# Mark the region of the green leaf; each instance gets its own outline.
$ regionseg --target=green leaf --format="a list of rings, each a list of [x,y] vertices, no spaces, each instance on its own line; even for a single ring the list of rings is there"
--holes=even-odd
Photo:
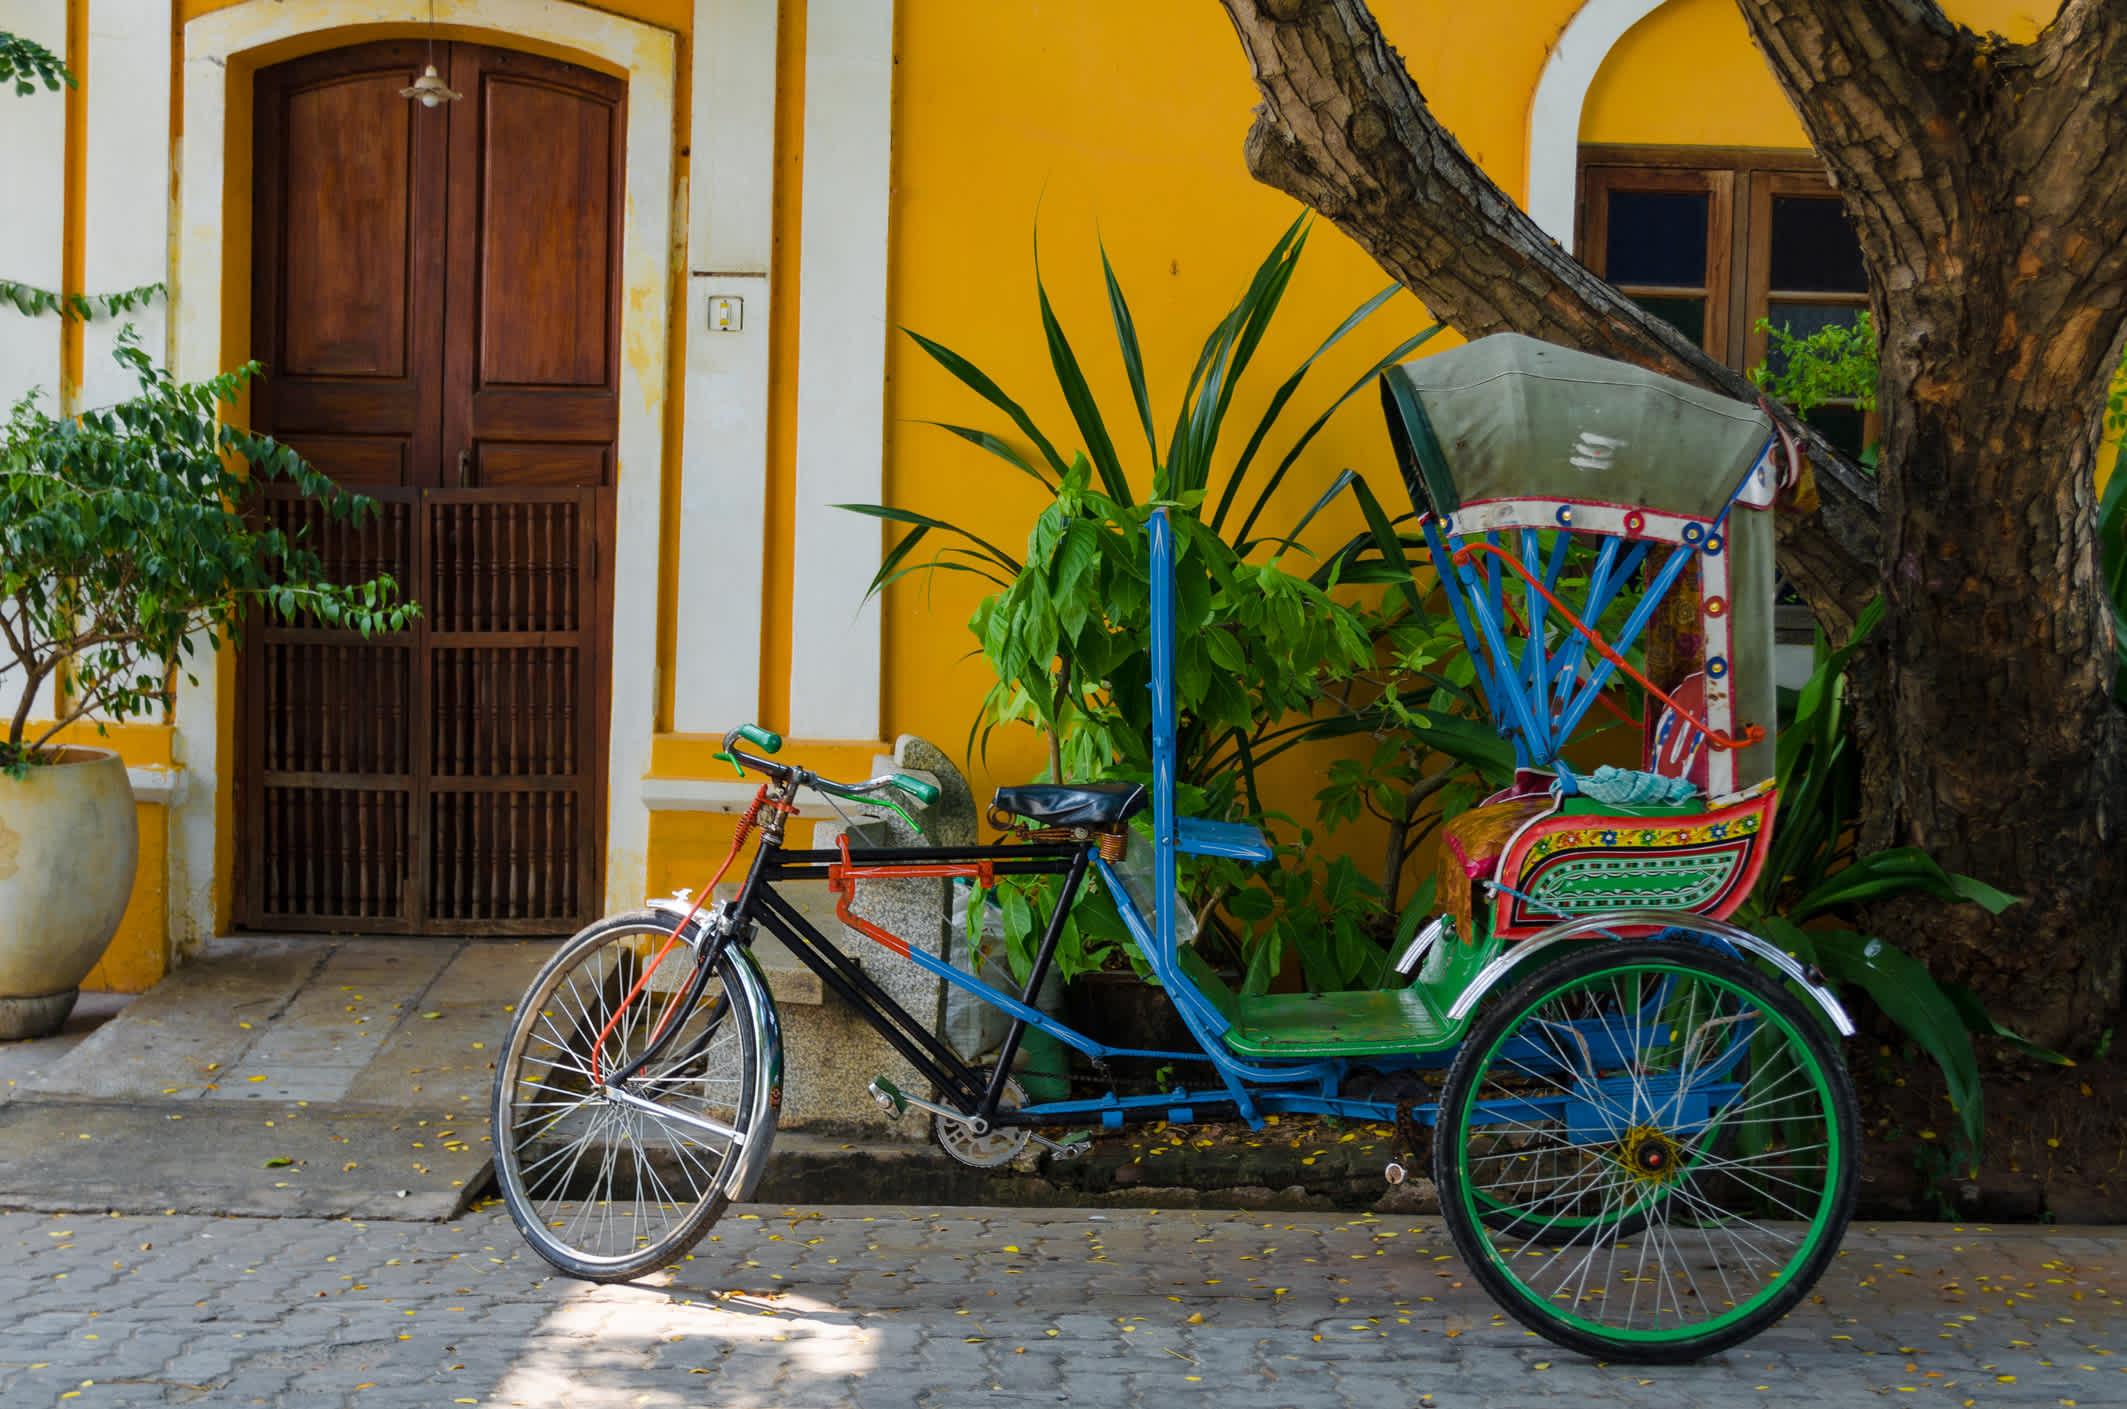
[[[1362,477],[1354,477],[1351,490],[1359,503],[1373,537],[1374,544],[1391,571],[1400,575],[1401,590],[1414,611],[1421,610],[1423,604],[1411,574],[1411,566],[1405,555],[1391,520],[1375,498]]]
[[[1156,476],[1159,466],[1159,451],[1153,423],[1141,351],[1133,320],[1121,287],[1102,242],[1100,252],[1105,284],[1121,357],[1148,447],[1148,454]]]
[[[1391,284],[1363,303],[1338,326],[1274,393],[1229,477],[1212,520],[1214,527],[1223,527],[1230,507],[1260,447],[1288,402],[1317,360],[1346,335],[1361,324],[1402,288],[1401,284]]]
[[[2001,1024],[1988,1013],[1982,1000],[1971,990],[1955,983],[1943,982],[1939,986],[1973,1034],[1996,1037],[2006,1041],[2027,1055],[2056,1065],[2074,1066],[2074,1060],[2059,1052],[2032,1042]]]
[[[1408,358],[1410,354],[1440,332],[1442,325],[1434,324],[1400,343],[1353,382],[1307,429],[1291,446],[1260,493],[1236,536],[1238,542],[1246,543],[1253,528],[1293,464],[1337,410],[1359,390],[1373,383],[1382,372]]]
[[[1795,935],[1814,950],[1817,963],[1833,982],[1860,987],[1895,1024],[1933,1058],[1945,1077],[1950,1102],[1959,1117],[1968,1147],[1977,1152],[1984,1132],[1983,1100],[1976,1058],[1965,1018],[1951,999],[1919,963],[1885,940],[1844,931],[1801,931],[1789,921],[1774,916],[1760,924],[1783,948],[1792,948]]]
[[[1123,505],[1132,501],[1129,487],[1095,399],[1053,308],[1039,273],[1038,250],[1036,258],[1036,285],[1039,310],[1053,370],[1108,496]]]
[[[987,376],[966,359],[945,346],[904,327],[903,331],[949,372],[1008,416],[1033,443],[1059,478],[1066,472],[1066,464],[1048,439],[1038,430],[1022,407],[1008,396]]]
[[[1055,484],[1028,462],[1008,443],[986,431],[937,421],[920,421],[917,423],[931,425],[949,432],[1003,459],[1053,492]]]
[[[1017,575],[1022,569],[1020,562],[980,537],[956,525],[924,515],[883,505],[865,504],[837,504],[832,507],[885,520],[953,533],[973,543],[1008,572]]]

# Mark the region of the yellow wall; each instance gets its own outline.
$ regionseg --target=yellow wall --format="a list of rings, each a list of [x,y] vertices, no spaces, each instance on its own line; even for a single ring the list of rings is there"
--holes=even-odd
[[[1590,89],[1583,110],[1580,139],[1589,143],[1611,143],[1799,148],[1810,145],[1799,120],[1762,59],[1733,0],[1672,0],[1634,26],[1611,52]],[[1944,8],[1953,20],[1982,33],[1995,31],[2018,43],[2029,42],[2041,29],[2040,7],[2049,15],[2057,6],[2036,6],[2025,0],[1946,0]]]
[[[1202,336],[1238,295],[1258,257],[1299,208],[1247,175],[1240,153],[1257,95],[1226,17],[1215,5],[1066,0],[904,0],[897,13],[888,324],[917,329],[968,355],[1026,405],[1067,456],[1081,443],[1051,376],[1035,310],[1032,252],[1038,233],[1049,292],[1092,380],[1112,436],[1142,491],[1148,460],[1114,352],[1095,243],[1102,239],[1132,300],[1162,440]],[[1765,146],[1801,146],[1800,127],[1752,48],[1730,0],[1673,0],[1625,37],[1589,91],[1583,141]],[[1544,63],[1581,0],[1520,0],[1473,16],[1465,0],[1375,0],[1375,9],[1437,116],[1509,192],[1525,183],[1529,103]],[[761,723],[787,724],[790,621],[806,1],[782,0],[779,46],[772,336]],[[940,419],[1005,431],[1004,420],[896,332],[889,332],[884,499],[955,520],[1015,551],[1046,497],[1004,464],[921,422]],[[919,733],[958,756],[989,678],[965,625],[985,587],[970,577],[908,578],[884,597],[883,734]],[[1373,262],[1326,222],[1317,224],[1276,330],[1234,403],[1229,459],[1272,388],[1344,314],[1387,282]],[[1370,394],[1347,405],[1297,466],[1269,521],[1288,522],[1341,467],[1358,469],[1393,509],[1402,497]],[[1406,295],[1317,366],[1272,447],[1282,446],[1384,349],[1428,320]],[[729,842],[728,816],[663,812],[653,819],[648,872],[654,888],[699,883]],[[601,8],[670,30],[680,37],[676,146],[688,145],[693,0],[601,0]],[[1031,732],[1003,732],[968,769],[979,800],[993,784],[1032,778],[1044,764]],[[685,631],[675,599],[676,555],[701,531],[668,523],[662,554],[660,658],[670,663]],[[1958,20],[2027,40],[2039,27],[2031,0],[1966,0],[1949,8]],[[127,926],[159,931],[162,830],[143,815],[143,876]],[[685,318],[674,318],[664,480],[668,505],[676,498]],[[720,776],[698,740],[660,737],[651,767],[662,776]],[[226,271],[228,356],[247,353],[249,264]],[[1276,780],[1289,810],[1308,818],[1320,761],[1294,760]],[[230,154],[231,230],[249,230],[248,164]],[[174,24],[226,7],[238,0],[173,0]],[[230,109],[232,141],[248,147],[249,117],[240,103]],[[1347,512],[1310,536],[1328,545],[1354,525]],[[346,31],[303,42],[313,50],[373,35]],[[1340,839],[1365,855],[1373,844],[1363,831]],[[132,983],[115,952],[106,981]]]
[[[1095,242],[1102,240],[1132,303],[1162,445],[1203,337],[1238,297],[1260,257],[1300,207],[1249,177],[1240,151],[1257,95],[1227,18],[1214,5],[1004,5],[965,0],[899,8],[889,324],[917,329],[966,355],[1023,403],[1066,457],[1082,443],[1051,374],[1035,303],[1033,247],[1039,233],[1043,277],[1139,493],[1150,485],[1149,456],[1116,354]],[[1047,496],[1012,467],[920,421],[938,420],[1008,431],[1006,421],[897,332],[889,340],[886,500],[961,523],[1016,554]],[[885,732],[923,734],[957,756],[990,677],[964,624],[987,588],[976,578],[946,573],[908,578],[887,593],[884,612]],[[1384,273],[1329,224],[1317,223],[1276,327],[1233,403],[1224,462],[1230,465],[1271,391],[1352,308],[1386,285]],[[1401,500],[1375,403],[1356,396],[1297,464],[1266,522],[1289,525],[1343,466],[1361,471],[1386,503]],[[1404,295],[1317,365],[1273,446],[1277,452],[1385,349],[1430,319]],[[979,799],[992,783],[1031,779],[1044,764],[1031,731],[1000,732],[969,771]],[[1472,73],[1470,83],[1443,83],[1452,102],[1491,109],[1475,145],[1514,151],[1512,108]],[[1401,29],[1426,29],[1420,11],[1443,6],[1399,6]],[[1346,515],[1309,536],[1326,545],[1355,522]],[[1294,810],[1311,813],[1312,783],[1296,795]],[[1531,76],[1542,50],[1524,44]]]

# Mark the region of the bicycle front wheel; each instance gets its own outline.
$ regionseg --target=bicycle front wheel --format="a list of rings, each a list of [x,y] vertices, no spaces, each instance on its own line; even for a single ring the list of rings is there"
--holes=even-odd
[[[694,1246],[729,1203],[729,1175],[749,1140],[770,1134],[751,1129],[756,1084],[764,1079],[757,1018],[730,956],[722,957],[697,994],[688,994],[697,959],[687,943],[668,944],[671,924],[646,911],[607,917],[567,941],[536,977],[517,1013],[497,1070],[492,1110],[497,1184],[515,1224],[541,1257],[568,1275],[595,1281],[620,1281],[670,1263]],[[655,1043],[655,1056],[638,1074],[615,1078]]]
[[[1776,1321],[1812,1288],[1841,1239],[1853,1207],[1858,1122],[1850,1083],[1823,1026],[1780,985],[1733,959],[1681,943],[1640,941],[1602,944],[1548,965],[1519,985],[1474,1026],[1447,1078],[1435,1146],[1435,1173],[1450,1234],[1481,1283],[1516,1319],[1561,1345],[1599,1358],[1654,1363],[1693,1360],[1739,1343]]]

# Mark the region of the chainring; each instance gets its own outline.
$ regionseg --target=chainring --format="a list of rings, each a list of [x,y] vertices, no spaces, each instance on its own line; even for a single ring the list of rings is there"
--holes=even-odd
[[[1028,1146],[1033,1132],[1028,1127],[994,1126],[984,1134],[975,1134],[965,1123],[940,1115],[933,1115],[933,1134],[946,1153],[961,1164],[977,1168],[994,1168],[1008,1164]],[[1016,1079],[1008,1077],[999,1100],[999,1110],[1020,1108],[1026,1104],[1025,1092]]]

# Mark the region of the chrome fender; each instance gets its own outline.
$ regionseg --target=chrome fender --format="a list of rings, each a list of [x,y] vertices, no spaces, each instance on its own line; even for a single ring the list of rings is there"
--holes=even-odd
[[[725,1181],[724,1192],[735,1202],[750,1201],[766,1166],[773,1145],[782,1097],[784,1066],[779,1014],[757,958],[744,946],[730,946],[724,953],[733,963],[735,981],[747,998],[756,1052],[760,1053],[760,1079],[754,1087],[746,1139]],[[648,902],[648,908],[677,920],[685,917],[692,904],[662,898]],[[697,914],[689,926],[688,943],[701,944],[703,915]]]
[[[1485,995],[1548,948],[1562,943],[1593,938],[1619,939],[1609,931],[1615,926],[1647,926],[1687,930],[1713,937],[1728,946],[1765,961],[1807,993],[1841,1037],[1852,1037],[1856,1027],[1835,995],[1792,956],[1769,941],[1727,922],[1689,913],[1652,910],[1623,910],[1564,922],[1514,944],[1484,967],[1450,1007],[1447,1016],[1452,1023],[1465,1021]]]

